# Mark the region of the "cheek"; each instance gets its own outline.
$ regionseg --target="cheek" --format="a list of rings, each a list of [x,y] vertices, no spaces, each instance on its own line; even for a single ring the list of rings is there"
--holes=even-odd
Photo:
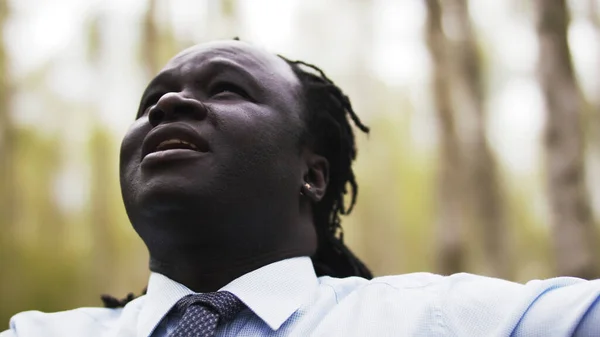
[[[241,149],[255,149],[251,152],[261,151],[268,151],[287,150],[292,145],[296,145],[301,128],[301,123],[299,119],[288,116],[285,112],[275,111],[268,109],[238,109],[227,113],[219,114],[221,118],[219,122],[229,145]]]
[[[228,149],[224,154],[226,158],[221,162],[224,166],[220,172],[230,179],[236,177],[241,177],[245,179],[254,181],[263,190],[269,190],[275,186],[281,190],[298,180],[299,168],[298,132],[299,126],[292,121],[287,120],[282,116],[254,115],[255,116],[239,115],[234,119],[224,121],[223,130]]]
[[[134,122],[127,132],[122,141],[120,151],[120,164],[121,176],[126,173],[125,171],[133,166],[139,165],[141,158],[141,146],[146,134],[150,131],[151,127],[147,120],[147,117],[142,117]]]
[[[136,198],[137,193],[136,188],[139,184],[140,177],[138,168],[141,160],[141,145],[145,136],[151,129],[146,117],[142,117],[134,122],[129,129],[123,139],[121,144],[120,153],[119,174],[122,196],[128,212],[130,208],[129,206]]]

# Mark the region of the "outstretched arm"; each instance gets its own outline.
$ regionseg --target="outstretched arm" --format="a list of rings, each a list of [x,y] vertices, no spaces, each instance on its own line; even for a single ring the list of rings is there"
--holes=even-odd
[[[600,295],[600,280],[588,281],[576,278],[566,277],[531,281],[524,285],[497,279],[488,278],[467,274],[456,274],[449,277],[442,295],[442,311],[448,328],[458,335],[515,336],[600,336],[600,307],[597,302]]]

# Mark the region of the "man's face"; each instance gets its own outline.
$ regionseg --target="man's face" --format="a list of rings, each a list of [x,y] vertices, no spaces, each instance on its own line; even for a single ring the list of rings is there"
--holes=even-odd
[[[150,83],[142,96],[137,118],[123,139],[121,150],[120,174],[123,197],[128,214],[135,228],[145,240],[143,222],[161,208],[196,207],[226,208],[242,204],[252,205],[256,200],[273,198],[273,206],[277,207],[278,199],[296,198],[301,181],[299,135],[302,129],[300,96],[301,84],[287,63],[278,57],[239,41],[229,41],[199,45],[184,51],[172,59]]]

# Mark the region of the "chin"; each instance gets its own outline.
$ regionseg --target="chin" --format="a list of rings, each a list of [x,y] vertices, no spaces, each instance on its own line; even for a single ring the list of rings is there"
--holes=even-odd
[[[187,180],[181,179],[161,179],[160,181],[150,183],[138,191],[136,199],[136,203],[143,209],[175,209],[185,208],[183,209],[195,208],[198,203],[210,196],[210,187],[205,184],[192,183]]]
[[[149,217],[154,217],[169,213],[178,212],[188,212],[191,210],[198,210],[198,204],[207,204],[201,202],[211,195],[211,186],[204,177],[196,177],[196,179],[190,179],[180,175],[155,175],[148,177],[142,175],[133,181],[122,182],[122,190],[124,205],[131,221],[138,220],[147,221]]]
[[[147,239],[152,238],[161,242],[175,240],[180,241],[190,237],[194,232],[199,220],[203,218],[203,215],[210,211],[204,207],[205,203],[198,202],[200,197],[196,194],[192,194],[191,191],[183,191],[180,189],[166,188],[156,188],[139,194],[126,208],[127,214],[133,227],[140,237],[148,244]]]

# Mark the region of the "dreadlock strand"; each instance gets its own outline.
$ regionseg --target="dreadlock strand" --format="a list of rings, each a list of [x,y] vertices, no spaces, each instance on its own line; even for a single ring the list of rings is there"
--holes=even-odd
[[[282,57],[287,62],[298,77],[304,88],[306,114],[308,130],[315,139],[316,149],[330,161],[330,183],[324,198],[315,207],[315,226],[320,237],[318,250],[313,259],[317,273],[338,277],[355,276],[371,278],[372,274],[366,267],[344,244],[340,215],[347,215],[352,211],[357,199],[358,187],[351,165],[356,156],[356,150],[353,130],[349,123],[350,119],[361,132],[369,133],[369,128],[365,126],[353,110],[350,100],[334,82],[319,68],[309,63],[302,61],[292,61]],[[333,132],[337,133],[338,145],[332,145],[329,141]],[[351,199],[347,208],[345,204],[344,198],[349,192]],[[350,191],[346,188],[350,184]]]

